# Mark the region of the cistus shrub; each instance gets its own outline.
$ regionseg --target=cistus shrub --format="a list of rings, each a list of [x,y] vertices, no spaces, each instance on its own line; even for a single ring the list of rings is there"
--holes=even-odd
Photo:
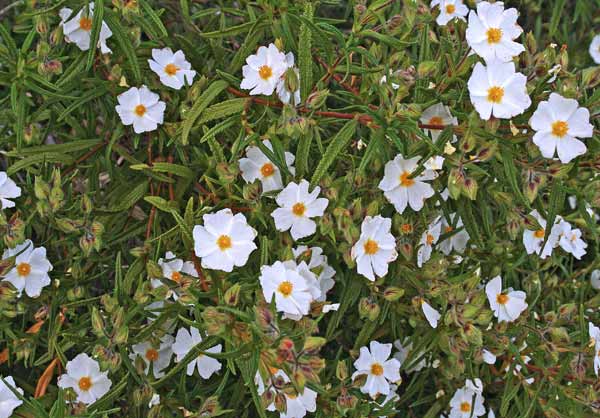
[[[194,0],[15,0],[0,5],[0,418],[122,417],[327,418],[337,417],[468,418],[583,418],[600,416],[600,261],[599,255],[600,156],[600,5],[599,1],[531,0],[496,2],[465,0]]]

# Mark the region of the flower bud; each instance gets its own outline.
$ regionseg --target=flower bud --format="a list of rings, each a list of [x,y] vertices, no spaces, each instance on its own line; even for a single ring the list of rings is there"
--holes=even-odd
[[[384,294],[383,295],[385,300],[392,302],[394,302],[400,299],[404,294],[404,289],[403,289],[396,287],[390,286],[384,290]]]
[[[375,301],[368,297],[363,297],[359,303],[359,314],[361,318],[366,318],[371,321],[375,321],[378,317],[380,313],[381,308]]]

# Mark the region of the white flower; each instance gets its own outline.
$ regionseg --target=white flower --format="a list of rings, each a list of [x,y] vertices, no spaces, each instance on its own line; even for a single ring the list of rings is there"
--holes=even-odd
[[[588,328],[590,337],[592,345],[594,345],[594,370],[596,375],[599,376],[600,364],[600,328],[596,327],[589,321]]]
[[[559,244],[562,249],[571,254],[578,260],[586,254],[586,249],[588,245],[581,238],[582,234],[581,230],[577,228],[573,229],[571,224],[565,221],[559,222],[560,232]]]
[[[597,289],[595,290],[600,290],[600,271],[599,269],[595,269],[590,275],[590,281],[592,288]]]
[[[317,279],[316,274],[311,271],[305,261],[301,261],[299,264],[292,260],[288,260],[283,262],[286,269],[294,271],[304,278],[307,287],[307,291],[311,294],[312,298],[311,303],[320,299],[322,295],[320,284]],[[283,317],[297,321],[301,319],[303,315],[296,313],[284,313]]]
[[[8,199],[13,199],[17,198],[21,196],[21,188],[17,186],[15,182],[8,177],[6,172],[0,171],[0,209],[11,208],[15,206],[15,203]]]
[[[524,112],[532,104],[526,89],[527,77],[515,71],[515,66],[513,62],[502,62],[495,60],[488,62],[487,66],[477,63],[469,80],[468,85],[471,101],[482,119],[489,120],[492,115],[497,118],[509,119]]]
[[[15,382],[12,376],[8,376],[3,378],[2,379],[0,375],[0,418],[9,418],[13,415],[13,411],[23,403],[14,393],[13,390],[15,390],[23,396],[23,389],[17,387]]]
[[[504,321],[511,322],[515,321],[528,306],[528,305],[525,301],[526,297],[526,293],[522,291],[515,291],[510,287],[507,292],[502,292],[502,279],[499,275],[486,284],[485,290],[490,306],[495,316],[500,323]]]
[[[368,349],[366,346],[360,348],[360,357],[353,363],[357,371],[353,373],[352,380],[361,375],[367,375],[367,379],[365,383],[361,388],[361,393],[368,393],[374,399],[381,394],[386,396],[390,394],[390,383],[395,383],[401,380],[399,371],[400,367],[400,363],[396,358],[389,359],[392,348],[392,344],[382,344],[376,341],[371,341]]]
[[[159,258],[158,265],[161,267],[163,276],[166,279],[174,281],[176,283],[180,283],[183,278],[183,274],[195,277],[199,277],[192,262],[185,262],[181,259],[176,258],[176,255],[170,251],[166,251],[165,258]],[[163,284],[159,279],[152,279],[151,282],[153,288],[161,287]]]
[[[438,240],[440,235],[441,227],[441,223],[438,218],[428,226],[427,230],[423,232],[419,243],[419,247],[417,253],[417,264],[419,268],[426,262],[430,259],[433,247],[433,246]]]
[[[247,65],[244,65],[242,69],[243,75],[243,79],[240,85],[240,89],[251,90],[250,95],[271,95],[274,91],[282,76],[288,67],[285,54],[279,51],[277,47],[272,43],[267,47],[261,46],[258,50],[256,55],[250,55],[246,60]]]
[[[275,190],[279,190],[283,188],[281,174],[279,168],[269,160],[267,156],[257,146],[251,146],[246,149],[246,158],[241,158],[239,161],[240,170],[243,178],[247,183],[252,183],[257,179],[261,180],[263,193]],[[293,165],[295,158],[293,153],[285,152],[286,164],[291,174],[296,174]],[[273,149],[269,140],[264,140],[263,144],[272,151]]]
[[[270,303],[274,296],[277,311],[283,312],[291,319],[297,320],[309,313],[310,306],[311,302],[315,300],[315,295],[320,296],[320,289],[314,285],[311,286],[307,281],[306,277],[292,266],[296,263],[286,264],[278,261],[270,266],[262,266],[259,279],[263,292],[266,301]],[[309,270],[306,268],[305,272]]]
[[[2,281],[8,281],[16,288],[19,297],[24,290],[27,295],[32,298],[39,297],[43,288],[49,285],[51,281],[48,272],[54,268],[47,258],[45,247],[41,247],[35,248],[31,240],[26,240],[25,242],[17,246],[13,249],[8,249],[4,251],[2,259],[7,259],[16,255],[15,263],[15,267],[8,272]]]
[[[481,393],[482,387],[480,380],[476,385],[468,379],[464,387],[456,391],[450,402],[451,412],[450,410],[449,418],[472,418],[479,417],[485,414],[484,399]]]
[[[148,408],[152,408],[152,407],[160,404],[160,395],[156,393],[154,393],[151,399],[148,404]]]
[[[403,369],[408,373],[416,372],[421,370],[427,366],[427,361],[424,357],[425,352],[420,352],[412,356],[412,362],[407,365],[404,364],[413,348],[413,343],[408,340],[408,338],[405,338],[403,343],[401,340],[396,340],[394,343],[394,347],[399,351],[393,355],[403,366]],[[416,362],[414,362],[418,359],[421,359]]]
[[[556,151],[561,162],[566,164],[578,156],[585,154],[587,148],[585,144],[577,138],[588,138],[593,136],[593,126],[589,123],[590,115],[586,108],[580,108],[577,101],[573,99],[568,99],[556,93],[552,93],[547,101],[541,101],[528,123],[536,132],[532,140],[538,147],[545,158],[553,158]]]
[[[323,216],[325,210],[328,204],[328,199],[324,198],[318,198],[321,189],[317,185],[311,193],[309,193],[309,184],[306,180],[302,180],[299,185],[291,181],[278,195],[276,201],[280,207],[274,210],[272,214],[276,227],[277,231],[285,231],[290,230],[292,238],[295,240],[312,235],[316,232],[316,223],[311,218]]]
[[[280,412],[280,418],[301,418],[305,416],[307,412],[316,412],[316,403],[317,393],[306,386],[302,394],[293,394],[285,391],[281,391],[285,397],[286,401],[286,412]],[[283,371],[278,369],[270,377],[267,383],[269,391],[276,395],[278,391],[274,386],[274,381],[279,380],[285,384],[290,383],[290,379]],[[260,397],[267,389],[258,371],[255,376],[255,382],[257,386],[257,392]],[[267,406],[267,411],[277,411],[274,402]]]
[[[452,116],[449,107],[445,106],[441,103],[437,103],[424,110],[420,117],[420,121],[422,124],[429,125],[458,126],[458,121],[456,117]],[[427,128],[429,129],[424,129],[425,133],[429,134],[434,142],[438,139],[442,132],[442,130]],[[455,142],[457,139],[454,134],[451,142]]]
[[[495,364],[497,357],[493,353],[486,349],[483,349],[482,351],[483,361],[488,364]]]
[[[66,42],[74,42],[82,51],[87,51],[90,47],[93,18],[94,3],[92,1],[89,5],[89,12],[84,8],[77,13],[72,19],[69,19],[73,12],[70,8],[62,8],[59,13],[61,20],[60,26],[62,26]],[[98,46],[104,54],[112,52],[106,44],[106,40],[112,36],[112,32],[103,20],[101,26],[98,41]]]
[[[555,224],[552,228],[546,244],[542,251],[542,246],[544,241],[546,225],[546,220],[541,217],[537,210],[532,210],[531,215],[537,220],[541,227],[542,228],[535,231],[525,229],[523,235],[523,242],[528,254],[536,253],[543,259],[544,259],[551,255],[553,249],[558,245],[559,239],[559,234],[561,229],[559,225],[561,219],[556,216]]]
[[[591,43],[589,48],[589,52],[593,60],[596,64],[600,64],[600,35],[596,35],[593,39]]]
[[[169,87],[179,90],[185,84],[191,85],[197,72],[191,69],[191,64],[186,60],[185,55],[181,50],[174,53],[169,47],[161,49],[152,49],[152,59],[148,60],[149,66],[159,77],[162,84]]]
[[[180,363],[194,347],[201,343],[203,339],[198,329],[190,326],[190,331],[184,328],[180,328],[176,335],[175,342],[171,347],[176,356],[176,362]],[[196,367],[202,379],[209,379],[212,375],[220,370],[222,366],[220,362],[216,359],[204,354],[199,354],[196,358],[192,359],[187,365],[187,375],[192,376]],[[221,353],[222,349],[222,345],[218,344],[203,351],[209,353]]]
[[[139,88],[133,87],[116,97],[119,103],[115,108],[121,119],[123,125],[133,125],[134,131],[136,133],[150,132],[156,130],[159,125],[163,123],[164,112],[166,108],[166,104],[159,100],[159,95],[150,91],[144,84]]]
[[[109,372],[101,372],[98,362],[94,360],[84,353],[78,355],[66,364],[66,373],[62,375],[58,378],[58,386],[63,389],[72,388],[77,395],[77,401],[90,405],[106,394],[109,390],[112,384],[110,380],[107,376]]]
[[[424,314],[427,320],[432,328],[437,328],[439,319],[441,318],[441,314],[428,303],[425,300],[421,299],[421,307]]]
[[[498,2],[492,3],[486,2],[482,2],[477,5],[477,12],[471,11],[469,15],[468,26],[466,32],[466,38],[469,45],[478,55],[482,57],[488,62],[497,59],[503,62],[511,61],[513,57],[517,56],[526,49],[520,44],[513,41],[518,38],[524,30],[517,24],[518,12],[515,8],[505,10],[503,2]]]
[[[439,171],[443,169],[443,164],[445,160],[445,158],[441,156],[434,156],[430,158],[424,163],[424,166],[426,170],[430,170],[434,172],[434,178],[438,178],[438,174],[437,171]]]
[[[388,264],[396,260],[397,256],[395,239],[391,232],[391,219],[382,217],[379,215],[373,217],[368,216],[362,221],[360,238],[352,248],[351,253],[352,260],[356,260],[358,273],[366,277],[371,281],[375,281],[375,276],[384,277],[388,271]]]
[[[133,362],[138,355],[143,360],[146,365],[144,373],[149,374],[151,365],[154,377],[158,378],[164,376],[165,372],[164,371],[169,365],[173,354],[172,347],[174,339],[171,335],[165,334],[161,339],[159,347],[154,347],[151,342],[145,342],[136,344],[132,346],[132,352],[129,357]]]
[[[248,225],[245,216],[240,213],[233,215],[230,209],[226,208],[215,213],[203,215],[204,226],[196,225],[193,230],[195,255],[202,259],[202,267],[231,272],[234,266],[239,267],[246,264],[250,255],[257,247],[253,241],[257,234],[256,230]]]
[[[394,159],[385,164],[384,176],[379,185],[379,189],[383,190],[385,196],[394,206],[399,213],[403,213],[408,204],[414,211],[418,211],[423,208],[425,200],[434,195],[434,189],[425,181],[430,181],[434,179],[436,175],[432,170],[425,170],[413,178],[413,172],[417,169],[418,161],[422,158],[418,156],[406,160],[400,153]]]
[[[295,106],[299,105],[301,101],[300,90],[299,88],[293,93],[288,90],[285,78],[285,72],[284,74],[278,83],[276,87],[276,91],[278,96],[282,103],[289,104]],[[295,66],[295,59],[293,53],[289,52],[285,57],[285,62],[288,69],[292,69],[294,73],[297,80],[299,81],[299,70]]]
[[[323,255],[323,250],[319,247],[314,247],[300,246],[292,250],[294,256],[297,262],[302,257],[310,257],[307,266],[308,269],[316,275],[321,294],[321,295],[314,300],[322,302],[326,301],[326,293],[334,287],[335,283],[333,278],[337,272],[328,264],[327,256]],[[326,308],[329,310],[334,310],[334,308]],[[326,307],[323,307],[324,313]]]
[[[457,252],[462,254],[466,248],[467,242],[469,241],[470,237],[463,225],[462,219],[459,216],[455,226],[452,225],[456,217],[455,212],[449,215],[449,221],[444,217],[442,217],[442,232],[445,234],[453,233],[450,237],[440,242],[437,246],[445,255],[449,255],[454,250]],[[459,232],[453,232],[458,228]]]
[[[438,25],[446,25],[450,21],[455,18],[459,19],[464,21],[467,14],[468,14],[469,10],[463,3],[463,0],[433,0],[431,3],[431,7],[438,5],[440,9],[440,13],[437,18],[436,21]]]

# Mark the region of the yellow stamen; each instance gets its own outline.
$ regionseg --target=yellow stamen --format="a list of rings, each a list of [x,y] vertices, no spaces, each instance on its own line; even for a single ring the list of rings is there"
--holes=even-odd
[[[375,363],[371,365],[371,374],[377,376],[381,376],[384,372],[382,365],[378,363]]]
[[[540,230],[536,230],[534,233],[535,238],[540,239],[544,238],[545,234],[545,230],[543,229],[538,229]]]
[[[499,304],[504,305],[508,302],[509,298],[508,296],[502,293],[501,293],[497,295],[496,299]]]
[[[460,404],[460,408],[461,412],[466,413],[470,412],[471,410],[471,406],[469,402],[463,402]]]
[[[495,86],[488,88],[488,96],[487,98],[489,102],[496,103],[501,103],[502,100],[504,96],[504,89],[501,87]]]
[[[557,137],[562,138],[568,133],[569,127],[568,123],[564,121],[557,121],[552,124],[552,134]]]
[[[17,267],[17,272],[19,276],[24,277],[29,275],[31,271],[31,267],[30,264],[23,262],[24,263],[20,263]]]
[[[495,44],[500,42],[503,34],[502,30],[498,28],[491,28],[487,30],[487,36],[488,44]]]
[[[273,72],[271,67],[267,65],[264,65],[260,67],[258,72],[260,77],[264,80],[267,80],[271,78]]]
[[[221,251],[224,251],[232,247],[232,243],[231,238],[227,235],[221,235],[217,240],[217,244]]]
[[[456,9],[455,5],[451,4],[447,4],[449,5],[446,5],[446,13],[448,14],[452,14],[454,13]]]
[[[78,384],[79,388],[83,391],[89,391],[92,386],[92,382],[90,378],[90,377],[85,376],[85,377],[80,378]]]
[[[165,66],[164,70],[167,75],[172,76],[176,75],[176,73],[181,69],[172,63],[170,63]]]
[[[300,202],[293,205],[292,210],[293,214],[297,216],[303,216],[305,212],[306,208],[304,204]]]
[[[364,244],[364,250],[366,254],[371,255],[375,254],[378,252],[379,248],[378,244],[374,240],[368,239]]]
[[[285,297],[289,297],[291,294],[293,290],[293,285],[292,283],[288,281],[284,281],[279,284],[278,288],[278,292],[280,293]]]
[[[148,361],[152,362],[156,361],[159,357],[159,354],[157,350],[152,348],[151,348],[146,351],[145,356]]]
[[[79,23],[80,29],[88,32],[91,31],[92,27],[92,19],[91,19],[87,17],[81,17],[79,21]]]
[[[260,171],[263,177],[268,177],[274,174],[275,170],[274,165],[270,163],[266,163],[261,167]]]
[[[177,282],[181,281],[182,277],[182,274],[179,272],[176,271],[171,274],[171,280]]]
[[[136,106],[134,110],[135,114],[140,117],[144,116],[147,110],[145,106],[142,104],[140,104]]]
[[[408,177],[412,174],[406,171],[401,174],[399,179],[401,186],[406,187],[410,187],[415,184],[415,180]]]

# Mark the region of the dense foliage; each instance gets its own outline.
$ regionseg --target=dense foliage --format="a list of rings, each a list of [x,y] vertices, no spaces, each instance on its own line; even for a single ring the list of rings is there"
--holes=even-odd
[[[475,44],[477,2],[464,0],[472,15],[440,21],[442,11],[459,13],[463,1],[383,0],[214,0],[94,0],[19,0],[0,8],[0,343],[0,417],[270,417],[275,416],[436,418],[443,414],[452,417],[591,417],[600,415],[600,329],[600,264],[597,208],[600,204],[600,69],[589,49],[596,30],[600,34],[600,0],[507,0],[505,8],[515,7],[523,34],[513,25],[485,32],[486,42]],[[490,48],[514,29],[514,47],[505,60]],[[508,77],[502,88],[494,86],[494,77]]]

